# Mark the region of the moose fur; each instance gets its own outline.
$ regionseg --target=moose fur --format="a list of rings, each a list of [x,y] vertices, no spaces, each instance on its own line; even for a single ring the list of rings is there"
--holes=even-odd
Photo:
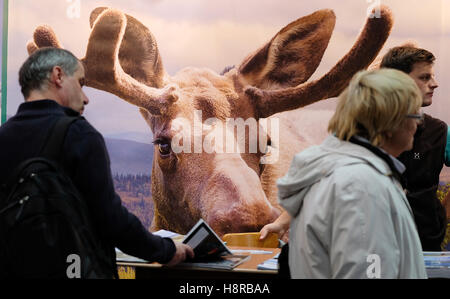
[[[356,72],[369,66],[389,36],[393,21],[389,9],[382,6],[380,18],[369,19],[353,47],[327,74],[315,81],[307,81],[317,68],[327,47],[335,25],[335,16],[332,10],[321,10],[292,22],[281,30],[266,44],[250,55],[238,66],[221,75],[207,69],[185,68],[172,77],[165,72],[156,41],[150,30],[136,19],[117,10],[103,7],[97,8],[91,13],[90,22],[92,29],[85,58],[81,59],[86,69],[86,85],[109,92],[140,108],[140,112],[153,132],[155,143],[152,171],[152,192],[155,209],[152,229],[167,229],[185,234],[200,217],[206,220],[219,235],[231,232],[258,231],[266,224],[276,219],[282,211],[277,201],[276,179],[284,175],[294,154],[312,143],[298,123],[308,113],[297,109],[318,101],[336,96],[343,90]],[[261,164],[261,159],[268,153],[260,150],[256,153],[241,152],[231,153],[174,153],[170,146],[172,138],[178,133],[175,123],[182,118],[193,124],[193,110],[202,110],[202,121],[213,117],[220,120],[243,118],[258,120],[276,118],[280,120],[280,137],[267,142],[267,148],[276,148],[279,152],[279,161],[275,164]],[[34,33],[34,39],[27,46],[29,53],[46,46],[62,47],[51,28],[47,26],[39,26]],[[259,129],[271,139],[269,129],[260,125]],[[327,124],[321,124],[324,131]],[[247,135],[246,146],[250,142]]]

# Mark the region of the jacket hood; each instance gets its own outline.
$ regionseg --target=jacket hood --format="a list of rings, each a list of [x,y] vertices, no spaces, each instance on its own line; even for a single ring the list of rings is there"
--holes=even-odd
[[[295,155],[288,172],[285,176],[277,180],[278,194],[279,204],[293,217],[298,214],[301,209],[304,198],[312,185],[319,181],[323,178],[328,176],[337,168],[348,165],[361,163],[368,164],[384,175],[391,175],[392,173],[388,165],[381,159],[364,147],[348,142],[339,139],[330,134],[320,146],[313,146]]]

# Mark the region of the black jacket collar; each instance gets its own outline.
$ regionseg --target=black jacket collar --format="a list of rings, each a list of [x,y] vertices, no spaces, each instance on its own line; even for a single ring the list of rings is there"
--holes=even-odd
[[[80,114],[70,108],[59,105],[56,101],[47,99],[32,101],[22,103],[19,107],[16,116],[32,116],[46,114],[53,114],[73,116],[79,116]]]

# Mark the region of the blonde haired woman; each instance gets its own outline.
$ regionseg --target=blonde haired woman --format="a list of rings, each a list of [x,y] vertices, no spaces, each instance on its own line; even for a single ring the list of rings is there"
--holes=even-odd
[[[426,274],[420,242],[415,226],[411,210],[401,185],[401,174],[405,168],[395,157],[412,147],[414,134],[422,116],[419,111],[422,103],[420,92],[412,79],[402,72],[388,69],[364,71],[355,75],[347,89],[341,94],[336,111],[329,124],[330,136],[319,146],[312,147],[296,155],[286,176],[278,180],[279,200],[291,217],[289,240],[289,265],[292,278],[426,278]]]

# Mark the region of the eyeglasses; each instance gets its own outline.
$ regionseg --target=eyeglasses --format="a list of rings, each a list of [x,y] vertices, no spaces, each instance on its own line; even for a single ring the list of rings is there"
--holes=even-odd
[[[420,123],[422,123],[424,120],[424,115],[423,113],[419,113],[417,114],[407,114],[406,116],[407,118],[411,118],[416,120]]]

